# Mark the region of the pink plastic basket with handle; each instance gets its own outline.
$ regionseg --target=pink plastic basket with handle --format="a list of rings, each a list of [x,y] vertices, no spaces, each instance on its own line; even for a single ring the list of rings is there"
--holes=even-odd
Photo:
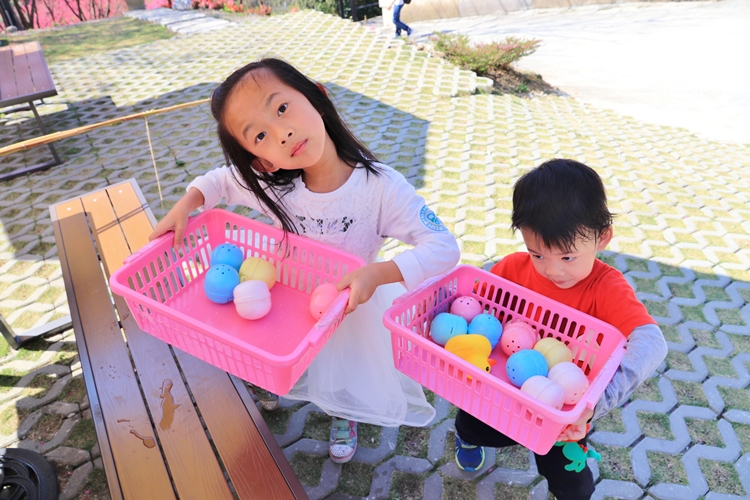
[[[343,291],[318,322],[309,313],[310,294],[319,284],[338,281],[346,274],[364,265],[362,259],[301,236],[290,234],[285,239],[282,230],[224,210],[212,208],[189,220],[179,253],[172,248],[173,234],[168,234],[153,241],[126,259],[125,264],[110,277],[112,292],[124,297],[140,328],[172,345],[245,380],[277,394],[287,394],[341,322],[349,295],[348,290]],[[278,280],[271,290],[272,306],[270,313],[261,319],[252,321],[240,318],[233,303],[215,304],[204,295],[203,283],[213,249],[224,242],[237,245],[246,257],[259,257],[275,264]]]
[[[396,299],[384,315],[384,324],[391,331],[393,355],[396,368],[435,393],[536,453],[547,454],[564,428],[579,419],[585,408],[593,409],[618,367],[624,352],[626,337],[613,326],[476,267],[462,265]],[[590,384],[582,399],[576,405],[567,405],[557,411],[523,392],[508,381],[505,368],[507,358],[498,345],[490,356],[498,362],[488,373],[447,351],[430,338],[430,323],[437,314],[448,311],[453,300],[461,296],[470,296],[480,301],[486,311],[496,316],[504,325],[517,316],[535,327],[541,338],[553,337],[564,342],[572,351],[575,363],[584,369]]]

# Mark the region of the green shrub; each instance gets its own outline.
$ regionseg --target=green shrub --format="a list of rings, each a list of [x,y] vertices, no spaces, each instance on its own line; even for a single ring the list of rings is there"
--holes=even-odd
[[[472,45],[467,35],[434,33],[435,49],[443,54],[444,58],[466,70],[474,71],[481,76],[497,72],[502,69],[506,69],[513,63],[525,56],[532,54],[542,42],[536,39],[526,40],[515,37],[508,37],[499,42],[483,43]]]

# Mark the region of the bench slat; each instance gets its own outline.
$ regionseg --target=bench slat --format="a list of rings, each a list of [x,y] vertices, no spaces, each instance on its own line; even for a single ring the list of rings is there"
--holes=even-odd
[[[33,82],[29,68],[27,53],[30,47],[25,43],[19,44],[10,45],[13,56],[13,61],[16,85],[17,96],[30,95],[35,93]]]
[[[0,47],[0,102],[8,100],[18,95],[13,64],[13,54],[8,45],[5,47]]]
[[[79,346],[84,345],[95,386],[92,401],[92,413],[96,421],[103,422],[106,434],[97,425],[97,435],[101,444],[108,442],[117,471],[107,470],[108,482],[113,499],[120,497],[120,490],[125,499],[143,499],[166,500],[175,497],[160,450],[154,441],[155,433],[148,416],[109,296],[109,291],[101,269],[81,200],[77,199],[55,205],[51,209],[68,297],[75,297],[75,308],[71,303],[71,315],[78,326],[75,338]]]
[[[26,52],[28,67],[33,83],[34,92],[39,93],[55,89],[53,81],[42,52],[40,44],[38,42],[27,47]]]
[[[307,498],[303,488],[294,474],[246,390],[238,380],[234,381],[227,373],[175,348],[175,353],[217,449],[240,499],[265,500]],[[140,248],[147,243],[153,222],[153,215],[141,209],[145,202],[134,189],[127,189],[121,184],[107,189],[131,250]],[[237,391],[244,391],[248,401],[243,400],[242,393]]]
[[[115,303],[118,310],[140,383],[148,406],[179,497],[190,498],[232,499],[232,494],[202,426],[168,345],[139,329],[124,300],[115,295]],[[130,255],[128,246],[107,192],[103,191],[83,196],[82,200],[97,240],[98,250],[108,276],[122,266],[124,258]],[[130,222],[152,227],[150,222],[142,209],[128,216]],[[132,184],[120,184],[121,189],[132,189]]]

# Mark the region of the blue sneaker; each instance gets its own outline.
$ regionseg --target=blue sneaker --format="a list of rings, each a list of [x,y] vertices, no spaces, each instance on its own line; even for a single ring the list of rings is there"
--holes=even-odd
[[[459,469],[469,472],[474,472],[482,468],[485,460],[485,453],[483,447],[471,445],[462,441],[456,434],[455,449],[455,460]]]

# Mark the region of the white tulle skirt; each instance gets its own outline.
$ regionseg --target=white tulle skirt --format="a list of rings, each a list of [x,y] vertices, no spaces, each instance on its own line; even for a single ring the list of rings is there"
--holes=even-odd
[[[383,324],[382,318],[386,309],[391,306],[393,299],[406,292],[402,284],[390,284],[379,287],[368,302],[362,304],[352,313],[346,316],[338,328],[291,391],[282,397],[313,402],[330,415],[371,424],[390,427],[404,425],[420,427],[429,424],[435,416],[435,409],[427,402],[421,385],[396,370],[393,364],[390,332]]]

